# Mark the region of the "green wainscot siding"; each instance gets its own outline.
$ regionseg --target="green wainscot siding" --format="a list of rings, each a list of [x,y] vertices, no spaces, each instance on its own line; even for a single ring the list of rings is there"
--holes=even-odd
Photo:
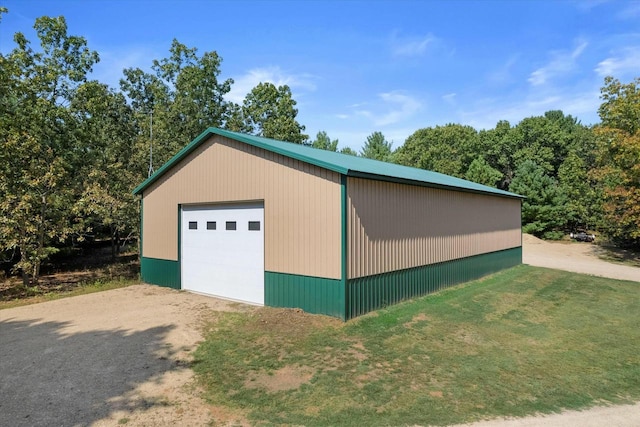
[[[345,296],[343,282],[339,280],[272,272],[266,271],[265,276],[265,305],[275,307],[298,308],[310,313],[322,314],[345,319]]]
[[[350,319],[366,313],[401,301],[435,292],[450,286],[477,279],[484,276],[522,263],[522,247],[510,249],[429,265],[348,280],[346,292],[346,319]]]
[[[180,263],[177,261],[143,257],[141,259],[141,274],[142,280],[146,283],[177,289],[181,289],[180,274]]]

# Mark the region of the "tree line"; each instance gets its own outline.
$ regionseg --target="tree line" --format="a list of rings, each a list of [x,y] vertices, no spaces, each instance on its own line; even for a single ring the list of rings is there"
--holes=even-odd
[[[201,53],[174,39],[165,58],[152,61],[149,72],[138,68],[124,69],[118,90],[90,78],[93,66],[99,61],[99,53],[89,48],[84,37],[69,35],[65,17],[39,17],[34,24],[40,48],[35,48],[20,31],[14,35],[15,47],[7,54],[0,54],[0,256],[22,274],[25,284],[37,283],[42,263],[62,247],[76,244],[92,235],[109,236],[114,257],[122,240],[138,235],[139,205],[131,190],[207,127],[216,127],[436,171],[522,194],[527,197],[523,204],[524,230],[548,238],[559,237],[562,232],[579,227],[600,230],[624,245],[640,244],[640,78],[626,84],[607,77],[602,91],[601,124],[589,127],[559,111],[548,111],[544,116],[526,118],[514,126],[503,120],[493,129],[477,131],[469,126],[450,124],[417,130],[396,150],[380,131],[371,133],[359,154],[348,147],[340,148],[323,130],[312,140],[298,121],[296,103],[288,86],[261,82],[238,104],[225,99],[234,83],[232,79],[220,80],[222,58],[214,51]],[[153,143],[153,161],[150,165],[150,139]],[[0,7],[0,20],[6,9]]]

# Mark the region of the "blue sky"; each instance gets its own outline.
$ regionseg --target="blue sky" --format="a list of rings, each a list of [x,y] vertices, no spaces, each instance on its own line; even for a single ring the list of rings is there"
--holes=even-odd
[[[37,40],[32,28],[36,16],[66,16],[70,34],[86,37],[90,48],[99,51],[102,61],[95,67],[93,77],[116,88],[125,67],[149,69],[152,60],[166,57],[173,38],[202,52],[214,50],[223,58],[221,77],[236,80],[228,99],[238,102],[260,81],[289,85],[299,106],[298,119],[312,138],[322,129],[344,146],[359,150],[368,135],[379,130],[398,148],[417,129],[449,123],[469,124],[477,129],[492,128],[503,118],[514,124],[525,118],[558,108],[587,124],[598,123],[599,91],[605,76],[611,75],[625,82],[640,76],[640,2],[595,0],[579,1],[247,1],[66,1],[4,0],[9,11],[0,24],[0,49],[4,54],[13,48],[12,34],[21,30],[34,44]]]

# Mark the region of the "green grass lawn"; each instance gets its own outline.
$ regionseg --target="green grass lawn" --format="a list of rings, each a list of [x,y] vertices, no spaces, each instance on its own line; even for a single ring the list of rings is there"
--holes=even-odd
[[[212,324],[204,343],[198,348],[193,366],[210,402],[241,414],[255,424],[332,425],[446,425],[502,416],[516,416],[640,400],[640,283],[611,280],[528,266],[520,266],[490,277],[382,310],[345,323],[322,316],[309,315],[292,310],[264,308],[248,313],[224,313]]]

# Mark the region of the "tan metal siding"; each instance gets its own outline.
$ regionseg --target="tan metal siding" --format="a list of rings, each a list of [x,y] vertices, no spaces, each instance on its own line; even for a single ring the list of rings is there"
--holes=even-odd
[[[336,173],[220,136],[214,136],[143,192],[143,257],[178,260],[178,204],[205,204],[265,200],[265,267],[266,271],[339,279],[341,275],[341,221],[340,216],[341,196],[340,175]]]
[[[354,178],[348,178],[347,187],[348,279],[356,278],[456,259],[521,246],[520,200],[508,198],[427,188],[423,187]]]

